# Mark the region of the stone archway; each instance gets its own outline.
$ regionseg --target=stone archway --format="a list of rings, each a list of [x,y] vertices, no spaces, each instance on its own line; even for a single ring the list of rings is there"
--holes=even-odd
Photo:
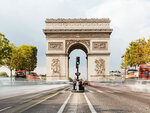
[[[67,50],[68,58],[68,69],[67,67],[68,71],[68,79],[69,77],[69,70],[70,66],[69,65],[70,56],[69,56],[72,51],[78,49],[84,51],[84,52],[86,55],[85,60],[86,58],[86,65],[88,69],[88,62],[87,57],[88,59],[87,55],[88,57],[88,51],[89,53],[87,46],[82,43],[77,41],[78,42],[73,43],[69,46]],[[87,69],[87,74],[88,74],[88,70]],[[88,75],[87,76],[87,81],[88,79]],[[81,74],[82,74],[82,73],[81,72]]]
[[[78,48],[81,49],[87,53],[87,62],[88,66],[87,69],[88,73],[87,73],[89,82],[90,81],[99,81],[104,77],[109,75],[109,58],[110,54],[109,47],[109,41],[110,35],[112,31],[109,26],[110,20],[108,19],[46,19],[46,28],[42,31],[45,33],[46,37],[46,42],[47,46],[46,50],[47,68],[47,80],[68,80],[69,72],[68,66],[69,66],[68,62],[69,62],[68,56],[71,51]]]

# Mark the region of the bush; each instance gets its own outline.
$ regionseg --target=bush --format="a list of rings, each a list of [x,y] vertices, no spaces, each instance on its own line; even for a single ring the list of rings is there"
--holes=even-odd
[[[0,77],[9,77],[7,73],[5,72],[0,72]]]
[[[73,80],[70,76],[69,78],[69,82],[72,82]]]

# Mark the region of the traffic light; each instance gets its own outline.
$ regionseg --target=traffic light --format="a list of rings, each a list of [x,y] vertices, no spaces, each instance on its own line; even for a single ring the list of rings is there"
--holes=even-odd
[[[76,57],[76,65],[79,65],[80,63],[80,57]]]

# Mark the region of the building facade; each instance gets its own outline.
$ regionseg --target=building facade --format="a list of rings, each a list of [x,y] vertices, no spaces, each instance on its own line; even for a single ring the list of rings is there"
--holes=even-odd
[[[109,44],[110,34],[112,33],[112,29],[110,27],[110,20],[108,19],[46,19],[45,24],[46,22],[46,26],[43,31],[46,36],[46,50],[47,70],[47,80],[51,81],[52,80],[68,80],[69,78],[69,55],[72,51],[76,49],[80,49],[84,51],[86,53],[87,57],[87,77],[88,81],[99,81],[103,78],[109,75],[109,59],[110,55]]]

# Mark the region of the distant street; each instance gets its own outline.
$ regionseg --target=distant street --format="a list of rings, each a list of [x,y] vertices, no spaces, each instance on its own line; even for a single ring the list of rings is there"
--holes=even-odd
[[[66,86],[65,88],[41,91],[37,93],[26,94],[22,96],[16,96],[5,99],[1,99],[0,102],[0,112],[5,113],[21,113],[19,112],[28,113],[97,113],[145,113],[149,113],[150,109],[150,94],[147,93],[137,92],[130,91],[128,88],[124,88],[120,86],[114,87],[105,87],[103,86],[96,88],[89,86],[87,86],[84,93],[75,93],[71,92],[71,86]]]

